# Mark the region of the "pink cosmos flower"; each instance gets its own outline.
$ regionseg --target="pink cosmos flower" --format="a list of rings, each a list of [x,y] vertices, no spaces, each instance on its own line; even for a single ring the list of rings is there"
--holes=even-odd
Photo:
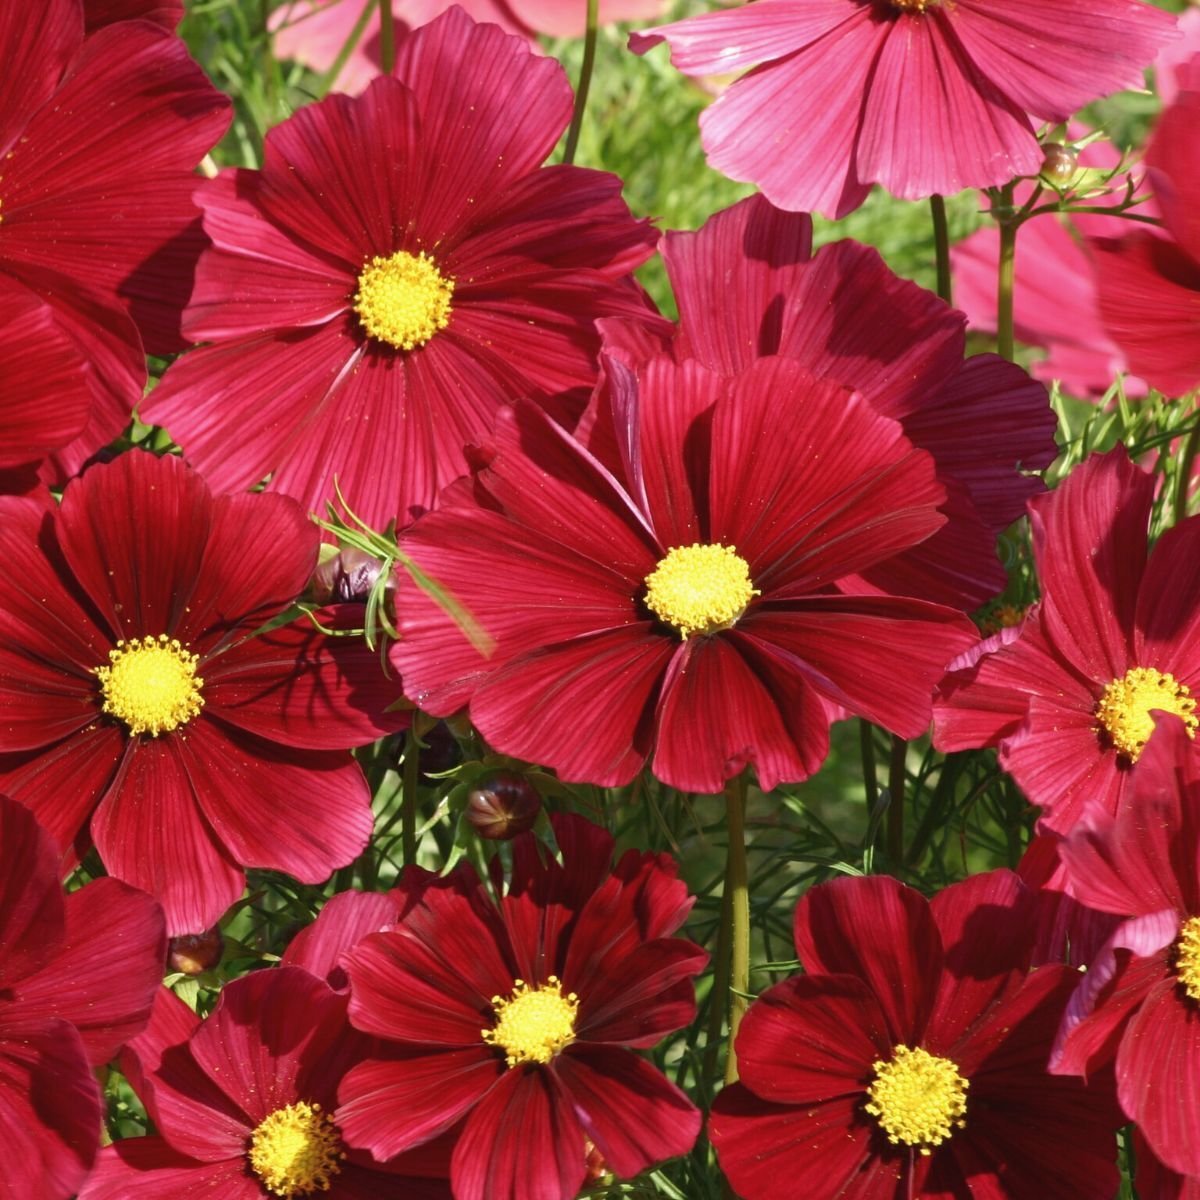
[[[735,375],[763,356],[791,358],[814,375],[858,392],[879,413],[897,421],[914,445],[932,454],[947,495],[941,510],[948,520],[933,536],[900,555],[838,582],[841,590],[906,595],[972,610],[1002,590],[1008,579],[996,555],[996,536],[1024,513],[1025,501],[1043,489],[1036,474],[1056,458],[1055,421],[1044,388],[1020,369],[990,353],[963,360],[966,322],[934,295],[893,274],[874,249],[846,240],[812,252],[812,221],[807,215],[782,212],[755,195],[710,218],[697,233],[667,232],[660,245],[681,317],[673,339],[656,338],[605,321],[608,355],[633,366],[664,350],[724,375]],[[616,449],[610,426],[606,447],[601,426],[588,438],[593,451],[610,459]]]
[[[1200,385],[1200,89],[1183,91],[1159,121],[1144,158],[1168,238],[1141,229],[1118,240],[1097,240],[1090,243],[1099,276],[1100,312],[1109,333],[1125,353],[1132,369],[1168,396],[1182,396]]]
[[[630,46],[640,53],[665,39],[676,67],[690,74],[720,74],[753,67],[701,115],[702,140],[712,166],[732,178],[755,183],[779,207],[841,217],[861,205],[874,182],[906,200],[1004,183],[1017,176],[1037,174],[1042,156],[1034,128],[1040,121],[1063,122],[1089,101],[1122,88],[1142,86],[1142,69],[1174,34],[1174,17],[1138,0],[761,0],[633,34]]]
[[[191,200],[195,166],[224,131],[231,111],[228,100],[215,91],[175,35],[144,22],[119,22],[85,37],[82,0],[41,0],[0,4],[0,60],[7,64],[0,111],[0,276],[51,305],[58,327],[90,365],[93,404],[85,431],[57,452],[45,478],[60,482],[124,428],[142,395],[146,374],[143,349],[129,312],[152,353],[181,349],[178,318],[186,301],[200,238],[198,212]]]
[[[1176,41],[1165,46],[1160,52],[1155,62],[1155,87],[1165,107],[1172,105],[1182,90],[1200,90],[1200,7],[1193,6],[1186,9],[1178,16],[1178,26],[1182,36]]]
[[[539,50],[537,36],[540,32],[553,37],[579,37],[585,32],[586,0],[392,0],[398,41],[456,4],[475,20],[497,24],[507,32],[528,38],[531,48]],[[358,22],[366,4],[376,0],[292,0],[276,9],[270,21],[275,32],[274,47],[279,58],[295,59],[322,75],[330,69]],[[380,19],[377,9],[370,17],[361,38],[335,80],[336,90],[358,95],[381,72]],[[617,21],[652,19],[662,14],[667,0],[601,0],[599,14],[601,26]]]
[[[1138,773],[1138,760],[1155,727],[1156,713],[1173,713],[1185,722],[1190,736],[1197,731],[1196,697],[1200,692],[1200,516],[1185,520],[1163,534],[1148,559],[1145,546],[1156,478],[1132,465],[1123,446],[1082,463],[1055,491],[1030,503],[1034,551],[1043,598],[1022,623],[981,643],[951,665],[934,706],[934,743],[943,752],[998,744],[1001,762],[1032,802],[1042,808],[1041,828],[1066,834],[1091,803],[1115,813]]]
[[[267,135],[263,171],[226,171],[196,192],[213,245],[202,256],[184,325],[190,337],[210,343],[178,359],[142,408],[144,418],[166,426],[217,489],[242,490],[271,475],[269,486],[322,513],[336,481],[357,516],[380,528],[432,505],[441,487],[466,471],[463,444],[485,434],[501,404],[520,396],[540,399],[565,420],[576,418],[597,375],[597,317],[647,313],[646,302],[627,274],[652,253],[654,232],[629,214],[616,176],[569,166],[542,166],[571,116],[571,88],[558,62],[532,54],[524,43],[453,8],[406,39],[397,56],[396,78],[378,78],[362,97],[333,96],[301,110]]]
[[[1200,761],[1189,740],[1190,730],[1179,720],[1167,719],[1151,739],[1133,786],[1116,814],[1093,805],[1060,847],[1071,893],[1080,903],[1121,920],[1079,983],[1065,1015],[1051,1066],[1057,1073],[1091,1075],[1115,1061],[1118,1100],[1157,1158],[1169,1170],[1200,1179],[1200,1109],[1189,1099],[1200,1095]]]
[[[26,808],[0,795],[0,1125],[6,1152],[0,1191],[13,1200],[64,1200],[75,1193],[97,1153],[102,1122],[102,1098],[91,1070],[108,1062],[122,1045],[146,1026],[161,978],[167,942],[161,909],[146,894],[112,879],[99,879],[67,895],[62,891],[57,847]]]

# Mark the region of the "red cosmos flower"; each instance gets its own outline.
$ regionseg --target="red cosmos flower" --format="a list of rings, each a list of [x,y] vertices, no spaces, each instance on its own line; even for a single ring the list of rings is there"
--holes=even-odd
[[[109,872],[161,898],[171,934],[204,930],[241,894],[244,865],[283,870],[306,882],[319,882],[360,853],[372,830],[369,788],[347,751],[403,724],[407,718],[384,712],[396,689],[360,638],[325,636],[304,619],[250,636],[289,608],[317,561],[318,532],[291,499],[256,495],[214,498],[203,480],[178,460],[133,451],[69,484],[58,512],[45,512],[32,502],[10,499],[3,504],[0,545],[11,568],[0,577],[0,784],[33,810],[63,849],[94,840]],[[331,608],[316,615],[323,625],[354,626],[362,609]]]
[[[1042,812],[1041,828],[1061,833],[1069,832],[1090,800],[1115,813],[1137,770],[1137,761],[1154,728],[1156,711],[1182,717],[1192,737],[1198,726],[1195,695],[1200,688],[1200,518],[1186,519],[1164,534],[1147,561],[1146,538],[1155,478],[1132,465],[1123,446],[1082,463],[1054,493],[1030,502],[1034,549],[1043,599],[1018,628],[1006,629],[952,663],[934,707],[934,743],[942,751],[999,745],[1001,764]]]
[[[351,1024],[389,1043],[390,1054],[352,1069],[341,1084],[336,1118],[348,1142],[384,1158],[422,1144],[464,1120],[452,1158],[451,1179],[455,1200],[571,1200],[584,1182],[588,1139],[622,1178],[690,1149],[700,1128],[701,1116],[684,1094],[631,1048],[650,1048],[695,1017],[692,980],[708,956],[691,942],[673,937],[693,904],[669,857],[629,851],[612,867],[612,837],[580,817],[559,817],[554,826],[564,864],[542,857],[531,833],[514,839],[512,880],[498,903],[470,869],[459,869],[448,886],[429,886],[393,929],[368,936],[341,958],[349,974]]]
[[[1133,1146],[1136,1165],[1135,1183],[1138,1200],[1200,1200],[1200,1177],[1182,1175],[1172,1171],[1159,1161],[1135,1127],[1133,1135]]]
[[[379,527],[433,503],[439,489],[465,471],[462,445],[487,431],[500,404],[520,395],[541,398],[563,416],[577,416],[597,373],[595,317],[647,312],[639,290],[624,276],[652,253],[653,230],[629,216],[615,176],[566,166],[541,168],[572,113],[571,91],[562,67],[495,29],[452,9],[405,40],[397,54],[396,78],[379,79],[362,98],[335,96],[303,109],[268,135],[262,172],[229,171],[197,192],[213,247],[203,256],[185,323],[189,336],[213,343],[175,363],[143,409],[146,419],[166,425],[217,489],[243,489],[273,472],[269,485],[322,512],[336,480],[356,515]]]
[[[795,360],[813,374],[857,391],[879,412],[898,421],[913,445],[932,453],[948,495],[942,507],[948,523],[920,545],[838,584],[841,589],[907,595],[973,610],[1005,588],[1007,578],[995,552],[997,534],[1023,514],[1026,499],[1043,489],[1040,480],[1022,471],[1043,469],[1056,458],[1055,420],[1044,389],[1019,368],[992,354],[963,360],[966,322],[934,295],[893,274],[874,249],[846,240],[812,253],[812,221],[807,215],[781,212],[756,195],[710,218],[698,233],[666,233],[661,248],[679,308],[681,324],[670,348],[678,359],[694,358],[711,371],[733,376],[760,357],[776,354]],[[624,352],[610,342],[609,351],[632,363],[644,361],[652,350],[643,335],[640,346],[623,329]]]
[[[754,4],[704,14],[631,36],[630,45],[639,54],[666,39],[675,67],[690,74],[722,74],[755,66],[701,115],[702,140],[712,166],[732,178],[755,183],[779,207],[842,217],[860,205],[876,181],[906,200],[1005,183],[1017,176],[1037,174],[1043,156],[1033,127],[1042,121],[1063,122],[1089,101],[1122,88],[1142,86],[1142,69],[1175,33],[1173,17],[1135,0],[761,0]]]
[[[183,17],[183,0],[83,0],[86,28],[89,33],[105,25],[120,21],[142,19],[151,21],[169,30],[174,30]]]
[[[906,737],[928,727],[932,687],[947,660],[975,639],[974,629],[959,612],[917,600],[836,594],[831,585],[911,547],[941,527],[944,496],[929,456],[911,446],[896,423],[832,383],[816,381],[793,361],[766,357],[729,380],[688,362],[658,358],[633,373],[614,369],[613,403],[623,462],[616,475],[531,404],[502,413],[493,442],[481,452],[472,487],[458,486],[402,539],[405,552],[464,605],[492,646],[485,658],[447,613],[411,586],[396,594],[401,638],[390,651],[413,701],[438,716],[470,703],[470,716],[488,742],[502,752],[552,766],[565,778],[610,786],[628,783],[651,755],[656,776],[679,789],[712,793],[751,762],[764,790],[811,775],[827,754],[831,704],[865,716]]]
[[[1064,1003],[1079,975],[1061,964],[1028,972],[1037,918],[1033,898],[1011,872],[994,871],[946,888],[930,902],[891,877],[842,878],[814,888],[802,898],[795,919],[796,947],[807,972],[768,989],[749,1007],[735,1043],[741,1082],[723,1090],[714,1105],[708,1128],[724,1172],[744,1200],[787,1198],[882,1200],[957,1197],[1022,1200],[1051,1196],[1064,1200],[1109,1200],[1118,1184],[1114,1130],[1120,1119],[1105,1093],[1047,1074],[1044,1067]]]
[[[125,1041],[145,1027],[162,973],[167,942],[161,910],[148,896],[112,879],[100,879],[64,896],[54,844],[27,809],[0,795],[0,1128],[5,1132],[4,1194],[20,1200],[62,1200],[74,1194],[96,1155],[104,1105],[90,1068],[106,1063]]]
[[[293,59],[322,74],[330,70],[371,0],[302,0],[279,9],[272,15],[275,52],[279,57]],[[554,37],[579,37],[585,32],[586,7],[575,0],[454,0],[474,21],[495,23],[507,32],[527,38],[532,49],[539,50],[538,32]],[[381,72],[380,19],[378,8],[370,15],[361,37],[334,81],[338,90],[357,95]],[[391,0],[398,38],[429,22],[451,6],[448,0]],[[665,6],[664,0],[600,0],[599,19],[601,26],[620,20],[646,20],[660,16]]]
[[[1081,980],[1065,1016],[1051,1068],[1060,1073],[1090,1074],[1116,1058],[1117,1095],[1127,1116],[1135,1122],[1158,1160],[1174,1171],[1200,1178],[1200,1111],[1188,1100],[1200,1094],[1200,766],[1181,721],[1170,720],[1150,739],[1130,795],[1116,815],[1094,805],[1060,848],[1072,896],[1090,908],[1124,918]]]
[[[1092,243],[1099,279],[1100,310],[1109,332],[1129,358],[1132,369],[1165,394],[1178,397],[1200,386],[1200,79],[1196,89],[1183,91],[1161,118],[1145,155],[1148,174],[1169,238],[1143,230],[1118,240],[1100,240]]]
[[[7,66],[0,105],[0,275],[51,305],[59,328],[91,366],[92,412],[85,432],[59,453],[46,478],[63,479],[124,428],[141,395],[146,376],[142,346],[126,312],[131,311],[151,352],[162,353],[181,348],[178,325],[199,246],[198,212],[191,201],[195,166],[224,131],[229,119],[230,103],[213,89],[178,37],[139,21],[105,27],[84,40],[84,7],[80,0],[0,4],[0,58]]]
[[[339,1080],[376,1045],[348,1025],[347,1000],[301,968],[283,967],[253,973],[226,984],[212,1014],[203,1022],[173,993],[160,988],[150,1028],[128,1046],[121,1063],[161,1135],[121,1140],[104,1149],[78,1200],[169,1200],[203,1196],[229,1200],[322,1196],[332,1200],[452,1200],[447,1182],[448,1148],[443,1142],[385,1164],[347,1147],[333,1117]]]

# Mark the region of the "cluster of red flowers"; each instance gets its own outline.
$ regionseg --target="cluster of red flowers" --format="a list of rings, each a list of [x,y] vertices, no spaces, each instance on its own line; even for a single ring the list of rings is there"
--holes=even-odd
[[[264,5],[262,37],[346,83],[262,133],[260,167],[219,167],[211,157],[235,114],[178,37],[182,0],[0,0],[0,1032],[0,1195],[17,1200],[293,1199],[563,1200],[690,1155],[689,1180],[723,1178],[744,1200],[1110,1200],[1134,1173],[1140,1200],[1200,1200],[1200,521],[1189,512],[1200,424],[1200,59],[1171,58],[1175,19],[1138,0],[757,0],[633,34],[639,55],[662,40],[690,74],[742,71],[700,118],[710,164],[762,189],[691,231],[662,233],[629,211],[617,175],[548,160],[578,109],[564,69],[535,39],[582,33],[581,11],[558,0]],[[744,804],[819,773],[846,717],[894,738],[887,876],[866,839],[858,868],[809,876],[793,918],[797,973],[751,1001]],[[1010,864],[932,890],[903,845],[905,743],[932,731],[932,747],[1007,773]],[[958,249],[965,315],[850,239],[815,247],[810,210],[843,217],[878,183],[903,200],[987,188],[999,228]],[[617,848],[604,808],[725,792],[729,849],[721,914],[690,917],[703,882],[686,855]],[[1157,54],[1172,94],[1135,173],[1109,147],[1054,177],[1039,131],[1120,87],[1137,86]],[[1098,398],[1119,366],[1181,424],[1077,460],[1051,490],[1060,418],[1040,377]],[[1070,277],[1066,298],[1029,306],[1018,334],[1051,352],[1034,372],[968,342],[969,326],[1012,331],[1012,251],[1017,224],[1038,218],[1026,236]],[[165,977],[202,976],[208,989],[163,986],[165,965],[259,904],[270,884],[296,900],[223,979],[212,954]],[[1079,172],[1154,190],[1152,226],[1125,234],[1124,209],[1075,213]],[[418,839],[421,740],[442,719],[472,762],[423,765],[439,799]],[[634,272],[659,254],[678,319],[662,314]],[[611,0],[590,20],[659,19],[660,0]],[[1179,466],[1142,456],[1180,435]],[[379,847],[402,820],[403,865]],[[1044,302],[1046,281],[1024,262],[1019,277]],[[1000,263],[1000,312],[980,294]],[[727,1020],[726,1087],[712,1085]],[[1061,218],[1035,211],[1049,187]],[[544,815],[529,778],[557,800]]]

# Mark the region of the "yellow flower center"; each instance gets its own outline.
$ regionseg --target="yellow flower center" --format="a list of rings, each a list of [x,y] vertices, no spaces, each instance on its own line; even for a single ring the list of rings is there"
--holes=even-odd
[[[1188,736],[1194,739],[1199,721],[1195,714],[1196,704],[1186,685],[1180,683],[1171,675],[1152,668],[1133,667],[1122,678],[1111,681],[1106,687],[1098,703],[1095,714],[1115,748],[1132,762],[1136,762],[1155,728],[1152,711],[1159,710],[1177,715],[1184,721]]]
[[[760,594],[752,585],[747,562],[730,547],[718,544],[695,544],[672,548],[645,580],[645,604],[656,617],[673,627],[685,638],[697,635],[708,635],[731,627],[741,616],[753,596]]]
[[[929,7],[935,4],[938,0],[890,0],[892,7],[897,10],[904,12],[924,13]]]
[[[573,993],[564,995],[558,977],[550,976],[545,984],[532,987],[517,979],[512,994],[506,998],[493,996],[491,1002],[497,1014],[494,1028],[481,1030],[484,1041],[505,1052],[508,1067],[512,1068],[527,1063],[546,1064],[574,1040],[579,998]]]
[[[1183,924],[1176,948],[1175,965],[1177,977],[1187,993],[1193,1000],[1200,1002],[1200,916],[1194,916],[1187,919]]]
[[[939,1145],[951,1135],[954,1129],[965,1126],[966,1093],[970,1083],[960,1075],[953,1061],[930,1054],[923,1049],[898,1045],[890,1061],[874,1062],[875,1079],[868,1091],[869,1101],[865,1111],[875,1117],[891,1143],[918,1147],[921,1154],[928,1155],[931,1147]]]
[[[196,676],[197,656],[189,652],[181,643],[162,634],[118,643],[109,653],[110,665],[93,669],[100,683],[103,701],[102,711],[123,721],[131,734],[147,733],[156,738],[161,732],[174,730],[198,715],[204,703],[201,693],[204,681]]]
[[[408,351],[423,345],[448,324],[452,312],[451,301],[455,283],[442,275],[433,259],[423,252],[413,255],[405,251],[399,251],[387,258],[377,256],[364,266],[359,276],[354,306],[364,328],[371,337],[399,349]]]
[[[329,1191],[332,1179],[341,1171],[341,1160],[345,1158],[336,1128],[317,1103],[298,1102],[272,1112],[253,1130],[247,1155],[250,1166],[268,1192],[279,1197],[309,1196],[318,1191]]]

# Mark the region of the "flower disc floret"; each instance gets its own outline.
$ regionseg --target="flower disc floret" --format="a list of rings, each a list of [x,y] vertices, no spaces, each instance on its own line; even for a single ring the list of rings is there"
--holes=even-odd
[[[1176,944],[1175,967],[1177,978],[1187,994],[1193,1000],[1200,1003],[1200,916],[1192,916],[1183,923],[1179,939]]]
[[[247,1155],[250,1166],[268,1192],[279,1197],[303,1197],[329,1190],[333,1179],[341,1171],[341,1161],[345,1156],[337,1129],[318,1103],[311,1104],[302,1101],[271,1112],[253,1131]]]
[[[419,347],[448,325],[452,311],[451,301],[455,285],[454,280],[443,275],[432,258],[422,251],[416,255],[399,250],[389,257],[374,256],[361,270],[353,305],[368,336],[398,349],[409,351]]]
[[[1189,737],[1194,738],[1199,722],[1195,712],[1196,703],[1187,686],[1177,681],[1173,675],[1151,668],[1133,667],[1123,676],[1107,684],[1095,710],[1096,716],[1114,747],[1131,762],[1136,762],[1155,728],[1153,714],[1156,710],[1174,714],[1183,720]]]
[[[109,653],[109,665],[93,669],[101,686],[102,711],[122,721],[131,734],[148,734],[155,737],[178,728],[199,714],[204,703],[202,691],[204,681],[195,674],[199,659],[177,640],[162,635],[122,640]]]
[[[930,1054],[923,1049],[897,1045],[891,1060],[873,1062],[875,1078],[868,1092],[869,1102],[865,1107],[866,1112],[875,1117],[891,1143],[917,1147],[925,1155],[948,1138],[954,1129],[965,1127],[966,1095],[969,1084],[960,1074],[952,1060]]]
[[[509,1069],[526,1063],[547,1064],[560,1052],[575,1040],[575,1024],[578,1012],[578,998],[575,993],[563,994],[559,978],[551,975],[544,985],[531,986],[520,980],[514,981],[514,990],[508,998],[494,996],[491,1001],[496,1013],[496,1023],[492,1028],[481,1031],[484,1041],[504,1051]]]
[[[645,604],[656,617],[675,628],[683,638],[699,635],[709,635],[732,626],[743,614],[752,597],[760,593],[753,586],[747,562],[731,547],[719,544],[696,544],[672,548],[645,580]]]

